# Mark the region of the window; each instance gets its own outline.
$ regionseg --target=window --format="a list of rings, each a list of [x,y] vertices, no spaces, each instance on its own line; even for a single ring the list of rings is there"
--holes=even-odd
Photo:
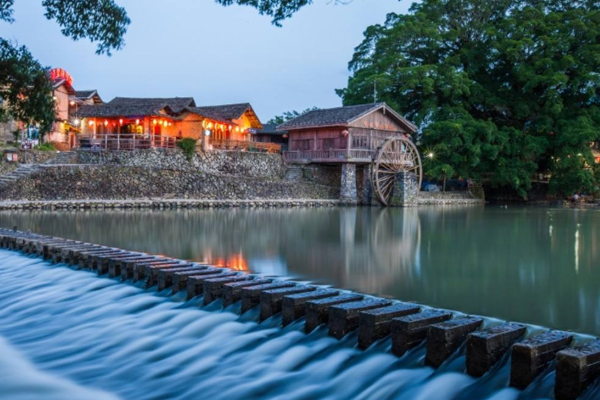
[[[296,147],[298,151],[306,151],[311,149],[311,140],[298,140],[300,141],[296,141]]]

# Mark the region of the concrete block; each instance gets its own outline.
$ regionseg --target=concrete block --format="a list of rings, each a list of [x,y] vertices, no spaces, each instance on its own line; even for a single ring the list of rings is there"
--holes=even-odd
[[[292,287],[262,291],[260,294],[260,303],[261,307],[260,316],[260,321],[263,321],[281,312],[282,310],[282,301],[284,296],[288,295],[315,291],[316,287],[301,285]]]
[[[329,327],[329,335],[339,339],[343,338],[345,335],[358,328],[359,322],[359,313],[365,311],[385,307],[392,304],[391,300],[377,299],[367,299],[363,301],[344,303],[330,307],[329,310],[329,319],[328,323]]]
[[[188,265],[194,265],[191,263],[186,263],[179,261],[172,264],[164,264],[156,265],[149,263],[135,263],[133,266],[133,281],[136,282],[140,280],[146,280],[153,273],[152,279],[155,285],[159,276],[157,271],[163,268],[171,268],[180,267]]]
[[[514,323],[504,323],[482,331],[469,334],[466,343],[466,355],[467,373],[475,377],[482,377],[493,365],[497,363],[516,341],[520,339],[526,332],[526,326]]]
[[[306,312],[305,332],[310,333],[320,325],[323,324],[327,324],[329,319],[329,308],[339,304],[361,301],[365,296],[351,293],[343,294],[318,300],[314,300],[306,302],[306,307],[305,314]]]
[[[134,267],[141,265],[164,266],[182,264],[180,260],[172,259],[160,258],[155,261],[145,262],[141,262],[131,261],[125,262],[121,269],[121,279],[124,281],[129,279],[133,279],[134,275]]]
[[[254,276],[245,274],[239,274],[233,276],[210,279],[204,280],[203,285],[203,301],[205,305],[207,305],[220,298],[223,297],[223,289],[224,285],[229,283],[238,282],[249,281],[255,278]],[[188,278],[188,289],[190,284],[190,280]]]
[[[306,311],[306,302],[336,296],[340,293],[334,290],[322,289],[313,291],[294,294],[284,296],[282,302],[282,309],[283,325],[284,327],[296,320],[304,316]]]
[[[427,338],[427,352],[425,362],[426,364],[435,368],[439,368],[451,355],[455,353],[466,340],[467,336],[471,333],[479,329],[483,323],[483,318],[477,317],[462,317],[430,326]]]
[[[186,279],[184,288],[178,290],[182,290],[187,287],[187,300],[197,296],[203,295],[204,283],[207,279],[229,278],[238,276],[239,272],[232,271],[232,270],[220,268],[212,268],[207,271],[199,274],[195,274],[192,276],[188,276],[184,279]]]
[[[161,291],[172,286],[173,284],[173,275],[181,273],[188,273],[190,274],[195,273],[199,273],[201,274],[205,272],[209,273],[213,273],[215,272],[205,266],[192,264],[192,265],[183,266],[171,268],[166,268],[155,270],[156,274],[157,272],[158,291]]]
[[[391,325],[392,351],[395,355],[400,356],[404,355],[407,351],[423,342],[427,337],[428,331],[430,326],[448,320],[452,318],[452,313],[442,310],[431,309],[415,314],[393,319]]]
[[[272,279],[262,279],[255,279],[251,281],[247,281],[228,283],[223,286],[223,307],[227,307],[241,300],[242,288],[263,285],[267,284],[272,283]],[[189,293],[188,296],[189,299]]]
[[[108,273],[109,277],[114,278],[121,275],[121,269],[124,264],[129,261],[136,262],[140,262],[157,260],[156,256],[145,256],[143,257],[138,257],[119,259],[113,259],[109,260],[108,265]]]
[[[600,375],[600,338],[583,345],[561,351],[557,355],[555,396],[557,400],[574,400],[581,396],[585,391]]]
[[[557,331],[550,331],[515,344],[512,349],[510,386],[523,390],[533,382],[537,376],[541,374],[555,358],[557,353],[567,347],[573,341],[573,335],[569,333]]]
[[[271,283],[262,285],[247,287],[243,287],[241,291],[241,302],[242,300],[241,310],[242,314],[251,309],[259,305],[260,301],[260,296],[261,292],[268,290],[290,287],[297,285],[292,282],[278,281]]]
[[[376,341],[391,334],[391,323],[392,319],[417,313],[420,311],[420,307],[414,304],[406,303],[398,303],[387,307],[379,308],[362,312],[359,315],[359,347],[363,349],[367,348]]]
[[[192,268],[197,264],[191,263],[188,264],[180,264],[169,266],[164,267],[166,268],[158,268],[154,267],[146,268],[145,271],[146,271],[144,280],[146,288],[149,288],[159,283],[159,275],[161,271],[165,271],[180,270],[183,268]],[[209,273],[210,269],[211,268],[207,268],[201,270]],[[170,276],[172,286],[173,277]],[[202,273],[199,270],[198,273]]]

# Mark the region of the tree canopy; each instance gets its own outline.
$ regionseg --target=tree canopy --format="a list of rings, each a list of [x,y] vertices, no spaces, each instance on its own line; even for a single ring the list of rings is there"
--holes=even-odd
[[[55,106],[52,94],[52,87],[47,68],[41,65],[24,46],[19,46],[0,36],[0,97],[2,101],[0,109],[0,121],[5,121],[12,118],[30,125],[39,124],[41,136],[50,131],[55,118]],[[124,44],[123,38],[130,21],[124,9],[111,0],[42,0],[45,11],[45,16],[56,21],[62,29],[64,35],[75,40],[86,38],[97,45],[96,54],[111,54],[111,50],[120,50]],[[14,0],[0,0],[0,22],[9,23],[14,22],[13,13]]]
[[[305,114],[311,111],[318,110],[317,106],[312,108],[308,108],[303,111],[300,112],[295,110],[285,112],[281,115],[276,116],[267,122],[269,124],[280,125],[286,122]]]
[[[576,191],[591,191],[596,186],[590,143],[600,139],[600,110],[599,106],[600,68],[600,2],[589,0],[424,0],[413,4],[408,15],[389,14],[384,24],[368,27],[349,65],[351,73],[347,88],[337,91],[346,105],[372,101],[373,86],[377,85],[379,98],[405,114],[422,128],[418,139],[421,149],[430,156],[426,161],[426,171],[435,177],[450,176],[488,178],[495,185],[512,187],[524,196],[535,173],[552,173],[551,187],[566,194]]]

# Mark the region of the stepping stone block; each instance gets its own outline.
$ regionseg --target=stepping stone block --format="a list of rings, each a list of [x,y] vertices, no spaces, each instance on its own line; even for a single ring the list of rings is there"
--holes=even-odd
[[[467,373],[472,376],[477,377],[483,376],[493,365],[497,363],[516,341],[520,339],[526,332],[526,326],[514,323],[504,323],[482,331],[469,334],[466,344],[466,361]]]
[[[133,266],[133,281],[136,282],[140,280],[146,280],[151,274],[155,285],[158,278],[158,273],[157,271],[163,268],[169,268],[182,267],[188,265],[194,265],[191,263],[185,263],[178,261],[171,264],[164,264],[156,265],[149,263],[144,262],[140,263],[135,263]]]
[[[79,264],[78,269],[82,269],[87,268],[92,269],[95,263],[92,259],[94,255],[111,254],[119,254],[124,252],[118,249],[110,248],[103,248],[101,249],[95,249],[83,251],[79,253]]]
[[[198,283],[199,290],[203,290],[203,283],[204,279],[216,278],[217,277],[225,277],[226,269],[218,268],[208,268],[205,270],[199,271],[183,272],[185,271],[172,273],[172,294],[175,294],[182,290],[187,290],[188,280],[191,277],[195,277],[195,282]],[[208,277],[210,278],[203,278]]]
[[[557,400],[576,400],[600,375],[600,338],[580,346],[560,351],[557,355],[555,396]]]
[[[260,301],[260,295],[263,291],[284,288],[295,286],[297,284],[290,282],[279,281],[273,283],[255,286],[247,287],[243,287],[241,290],[241,302],[242,300],[241,310],[242,314],[251,309],[259,305]]]
[[[133,279],[134,275],[134,269],[136,266],[143,265],[161,266],[182,264],[179,260],[171,259],[158,259],[155,261],[145,262],[141,262],[129,261],[125,263],[121,269],[121,278],[124,282],[129,279]]]
[[[345,335],[358,328],[359,322],[359,313],[365,311],[385,307],[392,304],[391,300],[375,299],[369,299],[364,301],[345,303],[333,306],[329,308],[329,319],[328,323],[329,327],[329,335],[339,339],[343,338]]]
[[[256,279],[249,281],[236,282],[225,284],[223,287],[223,307],[227,307],[241,300],[242,290],[243,288],[257,286],[272,283],[272,279]],[[189,293],[188,296],[189,299]]]
[[[392,351],[395,355],[400,356],[404,355],[407,351],[423,342],[427,337],[429,326],[452,319],[452,313],[447,311],[435,310],[427,310],[420,313],[410,315],[403,317],[393,319],[391,325]]]
[[[327,324],[329,320],[329,308],[333,306],[345,303],[355,302],[363,300],[364,296],[356,294],[342,294],[337,296],[316,300],[306,302],[306,307],[305,314],[306,312],[305,332],[310,333],[320,325],[323,324]]]
[[[466,340],[469,334],[478,330],[483,323],[483,318],[477,317],[462,317],[430,326],[427,337],[427,348],[425,364],[438,369],[451,355],[455,353]]]
[[[336,296],[340,293],[334,290],[324,289],[284,296],[282,302],[282,317],[284,327],[296,320],[304,316],[306,312],[306,303],[309,301],[322,299]]]
[[[387,307],[364,311],[359,314],[359,337],[358,341],[360,349],[366,349],[376,341],[391,334],[391,323],[392,319],[417,313],[420,311],[420,307],[416,305],[407,303],[398,303]]]
[[[209,272],[214,273],[214,271],[205,266],[190,264],[192,265],[183,265],[171,268],[164,268],[152,271],[157,274],[158,290],[159,292],[173,285],[173,278],[174,274],[183,273],[198,273]]]
[[[203,294],[204,282],[209,279],[226,278],[235,277],[240,274],[237,272],[231,272],[231,270],[215,268],[210,268],[205,272],[195,274],[191,276],[183,277],[187,280],[185,282],[185,286],[187,293],[187,298],[188,300],[192,298]]]
[[[144,280],[146,289],[158,284],[159,279],[159,275],[161,271],[168,271],[179,270],[193,267],[196,264],[190,263],[188,264],[182,263],[176,265],[166,266],[164,268],[158,267],[145,268],[145,272],[146,271]],[[201,271],[209,271],[208,267],[207,269]],[[171,275],[171,281],[173,279]]]
[[[523,390],[539,376],[556,357],[556,354],[567,347],[573,341],[573,335],[565,332],[555,331],[550,331],[515,344],[512,349],[510,386]]]
[[[123,258],[131,257],[133,254],[126,251],[117,251],[114,252],[95,254],[91,257],[91,269],[96,270],[99,275],[102,275],[108,272],[108,264],[111,259],[125,257]]]
[[[157,258],[153,256],[145,256],[143,257],[139,257],[120,259],[113,259],[109,260],[108,265],[108,271],[109,277],[114,278],[121,275],[121,269],[123,265],[127,262],[140,262],[157,260]]]
[[[260,306],[261,304],[260,319],[261,322],[282,311],[282,301],[284,296],[287,295],[302,293],[315,291],[316,287],[300,285],[294,287],[270,290],[264,291],[260,293]]]
[[[239,275],[204,280],[203,285],[203,302],[205,306],[222,297],[223,297],[223,288],[225,284],[236,282],[245,281],[251,281],[255,277],[251,275]],[[188,288],[191,281],[188,278]]]

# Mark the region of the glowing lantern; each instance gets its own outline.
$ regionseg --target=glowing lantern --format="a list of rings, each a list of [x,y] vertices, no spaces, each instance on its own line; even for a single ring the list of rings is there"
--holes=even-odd
[[[75,104],[74,100],[73,102],[72,100],[70,103],[71,106],[74,106]]]
[[[157,120],[156,120],[154,120],[152,121],[155,126],[158,122]]]
[[[89,126],[93,126],[95,122],[92,120],[89,121]]]
[[[139,125],[140,124],[140,120],[138,119],[136,119],[136,125]]]
[[[208,128],[211,129],[213,128],[213,126],[212,122],[208,124]]]
[[[172,123],[170,122],[169,121],[168,126],[172,126]]]
[[[230,124],[228,127],[229,132],[230,131],[232,130],[232,126]]]
[[[119,119],[119,125],[122,125],[123,123],[123,119]]]
[[[105,120],[104,123],[105,126],[108,126],[108,120]]]
[[[80,121],[79,119],[75,119],[74,122],[75,126],[79,126],[80,122]]]
[[[238,127],[236,127],[236,132],[239,132],[240,130],[240,128]]]

